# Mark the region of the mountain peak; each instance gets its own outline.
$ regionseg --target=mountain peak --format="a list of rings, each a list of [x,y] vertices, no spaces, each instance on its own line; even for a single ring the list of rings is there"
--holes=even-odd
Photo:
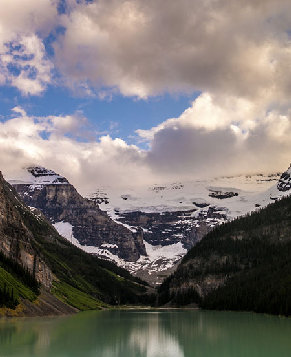
[[[51,170],[44,167],[38,166],[31,166],[26,168],[26,169],[34,178],[35,183],[50,184],[67,184],[68,180],[64,177]]]
[[[58,174],[54,171],[41,166],[30,166],[24,168],[15,175],[12,180],[10,177],[8,180],[12,185],[18,184],[33,185],[33,186],[37,185],[37,187],[40,185],[44,185],[69,184],[68,180],[64,177]]]

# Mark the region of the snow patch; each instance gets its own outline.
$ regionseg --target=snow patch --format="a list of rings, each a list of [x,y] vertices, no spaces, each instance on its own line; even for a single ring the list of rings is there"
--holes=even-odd
[[[81,245],[77,239],[73,236],[73,227],[69,222],[65,222],[61,221],[62,222],[57,222],[52,225],[55,227],[59,234],[72,243],[72,244],[86,252],[92,254],[99,254],[104,250],[94,246],[87,246]]]
[[[10,184],[14,185],[19,184],[25,184],[30,185],[30,190],[41,189],[43,185],[54,184],[58,185],[61,184],[69,184],[66,178],[58,174],[51,170],[49,170],[43,167],[36,166],[34,167],[29,167],[23,169],[14,176],[13,179],[7,178]]]
[[[175,244],[162,246],[160,245],[155,246],[150,244],[146,242],[144,242],[149,261],[154,261],[161,258],[172,259],[179,258],[184,255],[185,255],[187,251],[183,246],[181,242],[179,242]]]
[[[104,243],[100,245],[102,246],[100,247],[107,248],[118,248],[118,245],[116,244]]]
[[[61,235],[77,247],[90,254],[94,254],[101,258],[109,260],[126,269],[132,273],[142,270],[147,271],[149,275],[153,274],[155,272],[161,272],[169,269],[176,263],[186,254],[187,250],[184,249],[181,242],[175,244],[164,246],[154,246],[144,241],[146,249],[147,256],[142,256],[135,262],[128,262],[120,258],[116,255],[110,252],[107,248],[119,248],[116,244],[103,243],[100,247],[81,245],[73,235],[73,226],[68,222],[61,222],[57,222],[53,224],[57,231]]]

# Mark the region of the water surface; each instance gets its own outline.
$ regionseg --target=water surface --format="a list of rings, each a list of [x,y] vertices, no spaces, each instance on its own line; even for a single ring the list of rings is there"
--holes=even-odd
[[[72,316],[49,318],[35,318],[4,320],[0,320],[0,357],[129,357],[253,357],[291,357],[291,319],[250,313],[220,312],[188,310],[154,310],[152,311],[101,311],[80,313]]]

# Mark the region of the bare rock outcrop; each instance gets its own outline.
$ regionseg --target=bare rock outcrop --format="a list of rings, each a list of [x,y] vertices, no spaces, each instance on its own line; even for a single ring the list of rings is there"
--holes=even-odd
[[[127,261],[135,261],[139,259],[140,255],[146,255],[142,231],[133,232],[124,226],[113,221],[107,214],[98,207],[97,203],[82,197],[73,186],[64,178],[58,175],[53,171],[42,168],[28,168],[36,182],[28,183],[17,183],[13,185],[20,196],[27,205],[38,209],[49,219],[51,223],[64,222],[69,222],[72,226],[72,235],[82,245],[100,247],[105,244],[108,250]]]
[[[33,245],[33,235],[26,225],[20,212],[20,208],[25,215],[26,208],[19,199],[12,188],[3,178],[2,174],[0,172],[0,251],[2,252],[8,257],[19,263],[30,271],[39,282],[47,288],[50,289],[52,282],[52,273],[50,269]]]

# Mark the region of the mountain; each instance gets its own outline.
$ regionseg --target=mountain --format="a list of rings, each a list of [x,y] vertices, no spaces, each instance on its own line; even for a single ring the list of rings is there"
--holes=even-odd
[[[111,218],[132,230],[142,229],[144,242],[148,256],[143,256],[135,262],[116,260],[118,264],[126,268],[133,273],[137,274],[152,283],[159,284],[168,275],[174,271],[178,263],[187,252],[191,248],[216,226],[252,211],[257,210],[280,198],[289,192],[282,190],[280,183],[284,174],[280,177],[280,173],[267,174],[244,175],[229,177],[222,177],[204,180],[197,180],[156,185],[149,187],[130,187],[126,190],[120,191],[113,187],[103,187],[91,192],[84,193],[87,197],[96,202],[102,210],[106,211]]]
[[[186,254],[181,263],[173,275],[166,279],[159,289],[159,304],[185,305],[191,303],[195,303],[207,309],[242,310],[287,315],[291,315],[291,197],[286,196],[262,209],[217,227],[209,233],[194,247]],[[281,180],[278,184],[281,189]],[[282,175],[283,180],[287,175]]]
[[[9,314],[30,315],[66,313],[78,310],[96,309],[109,304],[113,305],[131,303],[135,304],[147,301],[147,288],[142,282],[132,276],[125,270],[108,261],[104,261],[82,251],[58,234],[56,230],[46,219],[41,212],[24,204],[13,187],[6,182],[0,174],[0,305],[9,308],[16,308],[16,310],[3,312]]]
[[[20,180],[10,180],[14,187],[10,186],[0,175],[0,305],[14,309],[4,313],[29,314],[35,315],[70,312],[103,307],[107,304],[136,304],[153,302],[154,296],[150,294],[151,290],[140,280],[131,276],[129,272],[108,261],[97,259],[96,253],[117,261],[141,276],[148,274],[155,282],[160,281],[172,272],[159,289],[159,303],[183,304],[196,303],[206,308],[239,309],[289,314],[290,256],[290,225],[291,199],[287,196],[291,181],[290,168],[281,175],[275,174],[231,177],[151,187],[119,193],[99,191],[92,195],[88,195],[91,199],[83,198],[66,179],[52,171],[39,167],[30,167]],[[29,205],[23,203],[16,189]],[[178,261],[185,255],[176,271]],[[269,303],[267,307],[265,295]]]
[[[216,226],[264,206],[280,198],[288,193],[288,174],[287,170],[281,177],[279,173],[267,174],[245,175],[156,185],[149,187],[129,187],[125,191],[112,187],[97,188],[94,192],[83,189],[84,199],[65,178],[43,167],[31,167],[23,172],[20,179],[9,181],[28,205],[40,209],[53,224],[59,233],[75,245],[85,251],[110,260],[153,285],[158,285],[170,274],[174,271],[181,258],[199,241]]]
[[[114,253],[122,259],[129,261],[137,261],[141,254],[146,254],[143,239],[142,231],[132,232],[121,224],[115,222],[92,201],[82,197],[70,183],[63,177],[50,170],[40,167],[29,167],[26,172],[22,180],[15,181],[11,180],[10,182],[27,205],[39,209],[54,225],[58,231],[73,242],[77,241],[80,246],[86,246],[85,251],[107,257]]]

